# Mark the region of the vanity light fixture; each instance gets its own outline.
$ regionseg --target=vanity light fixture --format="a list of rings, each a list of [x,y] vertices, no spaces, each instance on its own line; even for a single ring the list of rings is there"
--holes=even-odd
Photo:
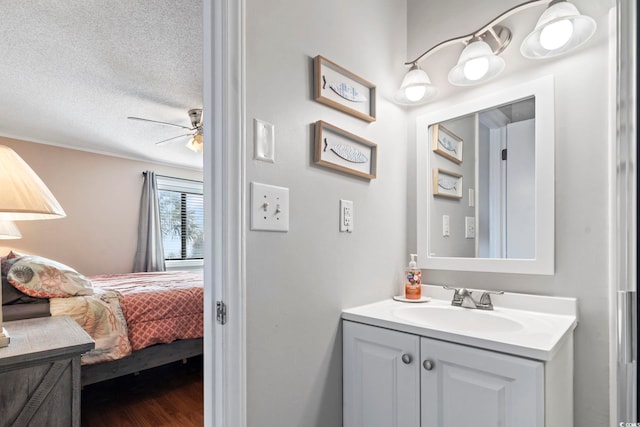
[[[458,86],[465,86],[478,84],[489,80],[498,75],[505,68],[505,61],[494,53],[489,44],[480,39],[473,40],[465,47],[460,55],[457,65],[452,68],[448,75],[448,79],[451,84]]]
[[[400,104],[415,105],[425,103],[436,95],[437,89],[431,82],[426,72],[419,67],[419,62],[443,48],[461,43],[465,45],[456,64],[448,74],[448,82],[456,86],[470,86],[486,82],[500,74],[505,67],[505,61],[499,55],[510,43],[512,36],[510,29],[499,24],[507,18],[524,9],[545,4],[549,4],[538,20],[534,29],[524,40],[520,49],[523,56],[530,59],[544,59],[564,54],[586,43],[595,33],[596,25],[595,20],[589,16],[581,15],[575,5],[566,0],[530,0],[506,11],[475,32],[440,42],[426,51],[414,60],[404,64],[411,67],[403,79],[401,86],[395,96],[395,101]]]
[[[567,1],[553,1],[540,17],[533,32],[526,37],[521,46],[521,54],[527,58],[536,59],[550,58],[561,55],[586,43],[594,35],[596,28],[596,23],[594,19],[585,15],[581,15],[575,5]]]
[[[396,94],[396,102],[402,104],[407,104],[409,105],[418,102],[423,102],[433,98],[437,93],[437,87],[432,84],[430,79],[426,72],[419,67],[415,62],[404,77],[399,91]]]

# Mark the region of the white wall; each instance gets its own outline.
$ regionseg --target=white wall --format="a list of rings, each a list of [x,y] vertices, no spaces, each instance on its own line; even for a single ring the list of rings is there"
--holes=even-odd
[[[247,182],[256,181],[290,188],[290,231],[286,233],[247,231],[247,337],[248,425],[253,427],[340,426],[342,421],[342,383],[340,313],[345,308],[390,297],[399,288],[401,272],[408,261],[406,230],[406,175],[407,158],[406,113],[388,101],[402,76],[406,50],[406,0],[299,1],[269,0],[247,0],[246,4],[247,160]],[[378,91],[377,121],[370,124],[313,101],[312,87],[312,57],[322,55],[377,85]],[[313,164],[313,124],[319,118],[378,144],[378,178],[368,181]],[[255,117],[275,124],[276,164],[252,161],[252,121]],[[353,234],[338,233],[339,198],[354,201],[355,225]]]
[[[416,110],[415,115],[459,101],[467,97],[549,74],[555,76],[555,97],[556,189],[555,208],[556,246],[555,275],[551,276],[452,272],[427,270],[423,272],[423,281],[434,284],[442,284],[548,295],[577,297],[579,304],[579,324],[575,334],[574,420],[576,426],[609,426],[609,333],[608,294],[609,280],[608,225],[610,161],[609,119],[608,67],[608,27],[606,2],[586,0],[575,2],[581,10],[597,19],[598,32],[588,46],[568,56],[550,61],[515,61],[520,34],[514,34],[515,54],[507,52],[507,70],[502,78],[480,87],[453,94],[447,99],[441,99],[433,105]],[[428,48],[423,42],[439,32],[438,20],[445,24],[455,19],[454,11],[467,2],[456,0],[426,3],[420,0],[408,0],[409,30],[408,51],[419,51]],[[505,10],[517,2],[503,0],[490,4],[495,10]],[[432,73],[445,73],[450,64],[431,64]],[[409,225],[415,222],[414,207],[409,200]],[[415,239],[409,240],[410,249],[415,247]],[[414,140],[413,131],[410,127],[410,141]],[[424,16],[423,20],[411,17]]]
[[[86,152],[42,144],[0,137],[0,144],[10,147],[23,158],[45,183],[65,210],[67,217],[59,219],[42,221],[21,221],[16,223],[23,237],[19,240],[9,240],[0,242],[0,254],[12,249],[49,258],[71,266],[85,275],[131,272],[137,244],[137,231],[143,171],[152,170],[161,174],[191,179],[202,179],[202,172]]]

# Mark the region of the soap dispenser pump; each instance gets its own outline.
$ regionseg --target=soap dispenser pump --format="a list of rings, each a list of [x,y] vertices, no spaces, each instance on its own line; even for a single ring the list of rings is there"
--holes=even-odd
[[[417,254],[410,254],[410,259],[409,263],[408,268],[405,273],[405,299],[412,299],[416,300],[421,299],[421,270],[417,268],[417,264],[416,260]]]

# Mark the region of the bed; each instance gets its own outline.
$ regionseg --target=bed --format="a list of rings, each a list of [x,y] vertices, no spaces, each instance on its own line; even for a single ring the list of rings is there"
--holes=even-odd
[[[187,271],[98,275],[86,277],[67,266],[39,257],[14,255],[10,254],[2,259],[3,287],[3,311],[5,320],[51,315],[56,316],[70,316],[88,332],[96,343],[95,349],[82,355],[82,386],[203,354],[203,279],[201,273]]]

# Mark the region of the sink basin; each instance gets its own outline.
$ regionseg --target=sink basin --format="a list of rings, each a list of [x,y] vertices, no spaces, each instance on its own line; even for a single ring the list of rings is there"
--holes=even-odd
[[[435,306],[425,305],[417,307],[403,307],[393,310],[393,315],[402,320],[416,324],[427,328],[446,329],[468,332],[481,331],[504,332],[515,332],[524,329],[524,325],[513,319],[501,315],[493,311],[485,311],[474,309],[467,309],[459,307],[445,306]]]
[[[451,305],[451,291],[432,285],[423,285],[423,295],[428,295],[430,299],[417,303],[407,303],[389,298],[382,301],[342,310],[342,316],[344,320],[357,322],[424,337],[442,340],[538,360],[551,360],[566,340],[571,339],[572,333],[577,324],[577,301],[573,298],[553,297],[506,292],[493,300],[494,310],[468,309]]]

